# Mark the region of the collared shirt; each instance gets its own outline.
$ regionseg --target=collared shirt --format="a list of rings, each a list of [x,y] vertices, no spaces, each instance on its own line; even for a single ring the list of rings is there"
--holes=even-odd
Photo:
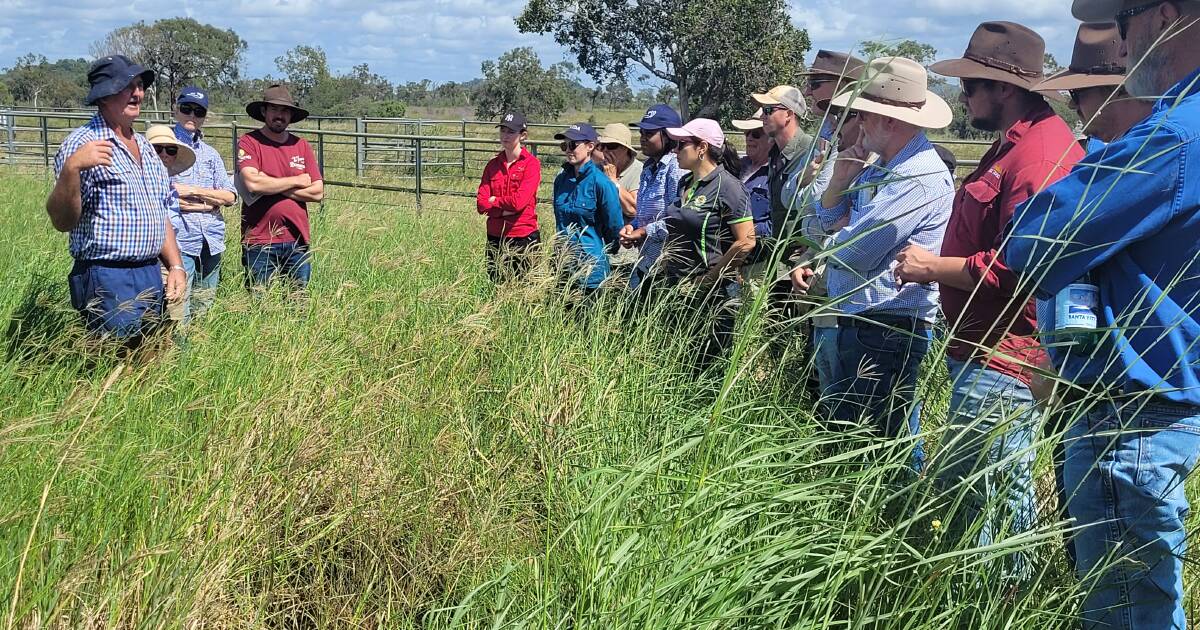
[[[196,155],[196,161],[192,167],[172,177],[172,183],[189,185],[212,190],[222,190],[237,194],[233,182],[225,168],[224,161],[215,149],[202,140],[202,132],[191,133],[179,123],[173,128],[177,139],[191,147]],[[220,207],[207,212],[184,212],[178,209],[171,213],[171,219],[181,253],[197,257],[201,252],[206,241],[211,254],[221,254],[225,249],[225,222]]]
[[[564,237],[566,247],[576,266],[591,267],[590,271],[582,283],[587,288],[597,288],[611,271],[607,250],[616,251],[619,233],[624,224],[619,195],[616,186],[590,159],[578,170],[565,164],[553,183],[554,213],[558,233]]]
[[[771,223],[776,236],[783,234],[786,221],[790,219],[798,219],[806,199],[803,191],[799,185],[803,177],[804,170],[813,152],[814,138],[801,130],[797,130],[784,149],[772,146],[769,163],[769,187],[771,202]]]
[[[753,220],[744,184],[723,167],[719,166],[702,179],[696,181],[691,173],[686,173],[680,184],[681,196],[666,210],[667,239],[664,249],[664,270],[668,279],[675,281],[703,274],[719,262],[733,242],[732,225]]]
[[[647,269],[657,261],[666,237],[666,228],[662,220],[666,207],[678,197],[678,185],[682,172],[678,165],[677,157],[672,151],[658,158],[649,158],[644,163],[638,192],[636,217],[632,223],[633,228],[645,228],[646,235],[639,252],[639,267]],[[640,274],[633,274],[630,285],[635,287],[641,276]]]
[[[80,174],[81,213],[79,222],[69,233],[69,250],[74,259],[134,262],[157,258],[161,253],[166,237],[166,227],[169,213],[177,210],[178,202],[170,183],[167,171],[151,144],[140,134],[133,134],[141,155],[141,164],[137,162],[124,144],[108,126],[100,115],[96,114],[89,122],[73,131],[62,143],[55,159],[55,175],[59,177],[67,159],[86,143],[98,140],[109,141],[113,146],[113,165],[84,169]]]
[[[947,286],[940,286],[943,311],[953,328],[947,354],[958,361],[981,360],[985,366],[1028,383],[1033,375],[1029,366],[1042,364],[1046,358],[1035,335],[1037,330],[1035,305],[1024,292],[1018,295],[1017,278],[996,255],[1005,238],[1005,228],[1017,205],[1064,176],[1084,154],[1069,127],[1048,105],[1043,103],[1034,108],[1008,129],[983,157],[977,169],[965,179],[957,194],[942,246],[942,256],[965,258],[967,270],[977,286],[970,291]]]
[[[1070,175],[1021,207],[1004,251],[1005,260],[1022,278],[1036,284],[1039,295],[1050,296],[1090,272],[1100,291],[1099,326],[1105,329],[1104,340],[1091,355],[1104,365],[1103,383],[1133,391],[1152,391],[1174,402],[1200,406],[1200,318],[1196,317],[1200,298],[1200,72],[1199,68],[1164,94],[1148,117],[1102,151],[1091,154]]]
[[[944,233],[951,212],[954,196],[953,180],[925,133],[919,133],[887,163],[868,166],[855,180],[840,205],[827,209],[817,200],[817,214],[826,230],[849,212],[849,224],[832,235],[827,268],[828,291],[839,312],[846,314],[868,313],[906,316],[932,323],[938,308],[938,288],[936,284],[907,283],[898,289],[894,275],[895,257],[906,245],[914,244],[934,253],[940,252]]]
[[[755,235],[759,238],[771,236],[772,228],[770,220],[770,194],[768,182],[769,167],[766,163],[755,169],[748,156],[741,159],[742,167],[742,180],[749,198],[749,203],[755,226]]]
[[[639,190],[642,175],[644,168],[642,162],[635,157],[624,170],[619,173],[618,178],[618,185],[623,189],[627,191],[635,191]]]
[[[528,236],[539,229],[536,208],[536,199],[541,180],[541,165],[539,159],[522,146],[518,159],[509,167],[504,151],[500,152],[487,163],[483,172],[480,185],[477,190],[477,211],[487,216],[487,234],[494,237],[521,238]]]

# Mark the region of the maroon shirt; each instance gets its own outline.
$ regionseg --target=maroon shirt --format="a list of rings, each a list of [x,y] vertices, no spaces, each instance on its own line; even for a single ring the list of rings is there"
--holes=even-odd
[[[964,182],[956,195],[941,251],[942,256],[967,258],[966,268],[978,286],[974,291],[964,291],[944,284],[940,285],[942,308],[953,329],[948,351],[949,356],[960,361],[981,360],[985,366],[1028,383],[1032,375],[1029,365],[1040,365],[1044,360],[1043,351],[1034,335],[1037,331],[1036,310],[1028,291],[1016,296],[1017,277],[996,254],[1005,237],[1005,231],[1017,205],[1066,175],[1084,155],[1070,128],[1046,103],[1032,110],[1007,130],[1003,139],[997,141],[983,157],[979,166]]]
[[[477,212],[487,215],[487,234],[494,237],[523,238],[538,230],[538,220],[536,212],[536,196],[541,180],[541,162],[523,147],[518,158],[511,167],[507,166],[504,151],[491,159],[485,167],[477,193]],[[488,200],[495,196],[494,203]]]
[[[310,242],[309,219],[305,203],[296,201],[280,194],[263,196],[252,204],[242,204],[242,225],[243,243],[250,245],[263,245],[275,243],[298,242],[305,244]],[[321,181],[322,177],[316,157],[307,141],[292,134],[282,143],[275,142],[257,130],[239,137],[238,148],[237,169],[252,167],[268,176],[278,178],[295,176],[307,172],[313,181]]]

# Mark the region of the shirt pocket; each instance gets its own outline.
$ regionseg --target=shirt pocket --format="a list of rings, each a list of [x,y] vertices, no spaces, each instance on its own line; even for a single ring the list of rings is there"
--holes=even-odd
[[[975,233],[979,238],[979,242],[975,243],[978,247],[992,247],[992,242],[986,237],[998,234],[1000,229],[998,207],[1000,196],[1000,191],[996,185],[986,180],[978,180],[963,186],[967,197],[976,207],[972,220],[968,222],[976,226]]]

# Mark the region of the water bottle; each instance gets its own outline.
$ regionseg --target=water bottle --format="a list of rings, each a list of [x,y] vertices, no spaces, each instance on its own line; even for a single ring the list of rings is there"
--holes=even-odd
[[[1056,296],[1054,330],[1057,338],[1071,344],[1073,349],[1080,350],[1091,348],[1099,341],[1098,323],[1099,319],[1099,291],[1090,272],[1078,282],[1067,285]]]

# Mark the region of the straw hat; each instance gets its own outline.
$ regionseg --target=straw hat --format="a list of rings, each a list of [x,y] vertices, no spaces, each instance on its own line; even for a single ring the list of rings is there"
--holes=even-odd
[[[953,114],[948,104],[939,96],[928,89],[928,75],[924,67],[915,61],[900,57],[885,57],[870,61],[863,72],[863,78],[854,87],[834,97],[830,104],[835,107],[844,107],[854,110],[879,114],[928,129],[938,129],[946,127],[952,122]]]
[[[1103,86],[1114,86],[1121,85],[1125,79],[1126,72],[1125,59],[1120,56],[1121,39],[1115,22],[1083,24],[1079,27],[1070,64],[1068,68],[1053,75],[1036,86],[1036,91],[1061,91]]]
[[[168,167],[169,175],[174,176],[187,170],[193,166],[196,160],[196,156],[192,148],[178,140],[171,127],[164,125],[153,125],[147,129],[145,136],[152,145],[173,145],[177,147],[177,152],[174,164]]]

